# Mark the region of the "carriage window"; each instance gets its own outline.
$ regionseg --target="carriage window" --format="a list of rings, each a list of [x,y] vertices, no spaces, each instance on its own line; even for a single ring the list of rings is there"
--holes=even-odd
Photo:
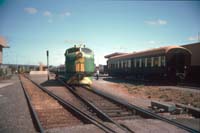
[[[139,62],[140,62],[139,67],[142,67],[142,59],[140,57]]]
[[[110,66],[109,62],[107,62],[108,66],[109,69],[110,67]]]
[[[161,66],[165,66],[166,64],[165,65],[166,60],[165,62],[165,56],[161,56]]]
[[[134,66],[136,69],[137,65],[137,59],[134,59]]]
[[[131,62],[131,66],[134,67],[134,59],[132,59]]]
[[[126,68],[126,59],[124,62],[124,68]]]
[[[153,64],[154,67],[158,67],[159,65],[159,58],[158,57],[154,57]]]
[[[145,58],[142,58],[141,61],[141,66],[144,67],[145,67]]]
[[[128,60],[128,68],[131,68],[131,60]]]
[[[149,58],[145,58],[145,67],[147,67],[147,59]]]
[[[136,67],[140,67],[140,59],[136,59]]]
[[[151,61],[152,63],[151,59],[152,58],[147,58],[147,67],[151,67]]]
[[[155,66],[154,65],[154,57],[151,57],[151,67]]]
[[[161,64],[161,56],[159,56],[158,59],[158,65],[160,68]]]
[[[121,61],[121,68],[123,68],[123,61]]]
[[[120,64],[119,60],[117,63],[118,67],[117,67],[119,70]]]

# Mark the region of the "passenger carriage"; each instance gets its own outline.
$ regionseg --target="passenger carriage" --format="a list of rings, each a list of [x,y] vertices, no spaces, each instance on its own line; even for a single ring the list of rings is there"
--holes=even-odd
[[[178,46],[167,46],[169,47],[165,47],[154,49],[148,50],[146,51],[122,54],[110,57],[107,62],[109,75],[114,76],[128,76],[136,78],[149,79],[163,79],[170,78],[170,80],[180,79],[184,79],[186,76],[190,68],[191,53],[188,49]]]

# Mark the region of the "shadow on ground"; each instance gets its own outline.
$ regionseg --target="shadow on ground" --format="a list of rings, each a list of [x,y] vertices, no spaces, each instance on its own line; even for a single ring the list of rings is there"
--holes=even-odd
[[[40,85],[45,87],[58,86],[64,86],[56,80],[52,79],[50,80],[48,80],[40,84]]]

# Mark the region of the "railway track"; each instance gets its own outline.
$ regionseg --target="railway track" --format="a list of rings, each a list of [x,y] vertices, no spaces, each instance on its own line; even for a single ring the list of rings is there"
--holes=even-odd
[[[67,87],[73,93],[83,101],[87,104],[90,109],[97,114],[97,116],[101,117],[101,119],[106,121],[111,122],[117,125],[122,128],[123,128],[128,132],[133,132],[124,125],[118,123],[117,120],[131,119],[144,118],[151,118],[160,120],[168,123],[185,130],[189,132],[195,133],[199,133],[200,132],[196,130],[181,124],[172,120],[168,119],[156,114],[146,110],[140,108],[136,106],[130,104],[122,100],[120,100],[116,98],[109,95],[106,95],[102,93],[97,91],[98,90],[94,91],[93,89],[87,89],[89,88],[78,86],[80,87],[70,86],[59,80],[59,81]]]
[[[78,108],[67,102],[61,98],[57,96],[48,90],[32,81],[32,80],[25,76],[20,75],[20,80],[31,111],[34,123],[36,127],[39,132],[45,132],[45,130],[56,127],[66,127],[78,125],[89,124],[93,124],[103,131],[109,133],[116,133],[117,131],[114,126],[110,126],[90,115],[89,115]]]
[[[154,114],[148,111],[145,111],[139,108],[124,102],[118,99],[113,98],[108,95],[101,94],[100,92],[96,92],[93,90],[89,90],[86,88],[69,86],[63,82],[62,83],[74,94],[80,99],[78,103],[73,103],[73,106],[72,104],[67,102],[50,91],[32,81],[30,82],[33,84],[54,99],[56,99],[63,107],[68,109],[75,117],[79,115],[78,119],[80,122],[80,124],[91,123],[95,125],[105,132],[118,132],[121,130],[121,132],[135,132],[131,130],[125,125],[118,123],[118,120],[130,119],[145,118],[153,118],[161,120],[167,122],[187,131],[196,133],[197,131],[193,129],[186,127],[185,126],[178,123]],[[37,120],[39,124],[38,128],[40,125],[43,129],[45,129],[41,123],[36,111],[32,111],[36,113],[36,122]],[[116,126],[113,126],[115,127],[109,125],[109,124],[104,122],[108,122],[111,123]],[[71,101],[77,101],[77,99],[76,98]],[[118,131],[115,128],[118,128]],[[23,84],[23,80],[22,82],[22,86]],[[33,110],[35,110],[34,107]]]

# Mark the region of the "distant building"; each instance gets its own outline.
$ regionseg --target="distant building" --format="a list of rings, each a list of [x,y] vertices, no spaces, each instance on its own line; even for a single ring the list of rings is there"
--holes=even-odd
[[[191,65],[194,66],[200,66],[200,42],[195,43],[183,45],[181,46],[184,47],[188,49],[192,52]]]
[[[3,62],[2,58],[3,56],[3,48],[8,48],[7,43],[5,38],[0,36],[0,64],[4,63]]]
[[[190,77],[192,81],[196,81],[200,82],[200,77],[199,79],[200,71],[200,42],[195,43],[183,45],[181,46],[184,47],[190,50],[192,54],[191,61],[191,70]]]

